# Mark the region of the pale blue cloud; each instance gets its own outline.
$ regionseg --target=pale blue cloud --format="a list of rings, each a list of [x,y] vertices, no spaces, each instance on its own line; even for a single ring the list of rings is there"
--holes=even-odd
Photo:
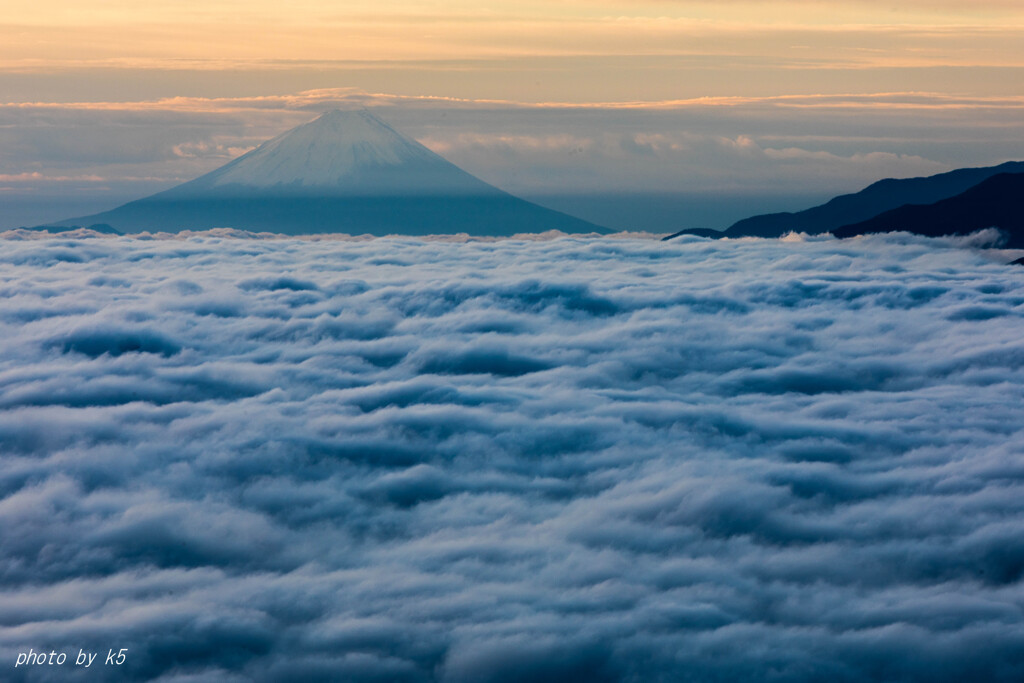
[[[208,234],[187,239],[4,239],[0,355],[0,664],[11,681],[70,680],[70,670],[12,669],[18,651],[129,648],[126,677],[143,680],[680,680],[1019,680],[1024,642],[1021,453],[1024,395],[1021,277],[1005,252],[966,249],[965,242],[890,235],[843,241],[655,241],[567,238],[550,241],[449,242],[411,239],[260,241]]]

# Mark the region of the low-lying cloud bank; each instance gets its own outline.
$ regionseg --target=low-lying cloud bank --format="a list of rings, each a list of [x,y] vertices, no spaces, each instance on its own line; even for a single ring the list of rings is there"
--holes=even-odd
[[[582,239],[451,243],[407,239],[337,242],[235,240],[211,235],[183,240],[4,240],[0,260],[0,677],[13,681],[81,680],[634,681],[805,680],[1012,681],[1024,679],[1024,271],[952,243],[897,235],[852,240],[679,242]],[[71,652],[128,648],[123,668],[13,667],[18,653],[30,648]]]

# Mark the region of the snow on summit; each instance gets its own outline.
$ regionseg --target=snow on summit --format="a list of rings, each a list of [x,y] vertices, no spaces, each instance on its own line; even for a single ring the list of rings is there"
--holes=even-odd
[[[334,110],[268,141],[223,167],[169,191],[164,196],[178,198],[218,195],[246,196],[254,191],[307,196],[407,196],[411,195],[486,196],[500,194],[499,190],[467,173],[413,139],[404,136],[367,110],[349,111]]]
[[[206,176],[211,186],[240,185],[255,187],[269,187],[295,184],[308,187],[332,187],[353,179],[360,170],[368,167],[399,166],[406,163],[419,164],[443,160],[424,146],[403,136],[368,111],[347,111],[335,110],[268,141],[231,163]]]

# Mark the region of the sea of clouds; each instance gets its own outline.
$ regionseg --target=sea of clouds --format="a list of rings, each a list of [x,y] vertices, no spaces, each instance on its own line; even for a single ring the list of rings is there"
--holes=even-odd
[[[175,239],[0,239],[0,676],[3,680],[318,681],[1020,681],[1024,667],[1024,268],[1006,265],[1007,253],[976,250],[963,242],[894,235],[849,240],[563,239],[449,242],[395,238],[358,241],[248,240],[211,234]],[[123,666],[13,666],[26,650],[128,652]]]

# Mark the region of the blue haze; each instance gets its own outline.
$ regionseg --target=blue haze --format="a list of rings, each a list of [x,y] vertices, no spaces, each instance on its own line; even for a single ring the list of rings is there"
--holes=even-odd
[[[567,238],[548,241],[246,240],[210,233],[173,240],[32,238],[9,232],[0,259],[0,677],[14,681],[139,680],[588,681],[1014,681],[1024,679],[1024,269],[1007,266],[1004,252],[971,250],[965,241],[892,235],[846,240],[653,241]],[[16,654],[29,648],[68,651],[129,648],[124,670],[13,669]]]

